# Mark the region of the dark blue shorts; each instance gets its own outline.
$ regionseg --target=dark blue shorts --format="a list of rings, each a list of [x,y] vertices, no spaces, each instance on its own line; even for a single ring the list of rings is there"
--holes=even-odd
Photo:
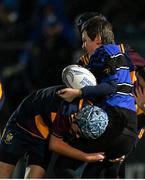
[[[32,136],[27,132],[20,128],[15,125],[15,126],[7,128],[3,134],[0,144],[0,161],[14,165],[16,165],[17,161],[25,154],[27,153],[29,157],[28,160],[28,164],[31,165],[38,165],[45,169],[46,168],[48,164],[50,159],[51,153],[48,148],[48,142],[47,140],[43,140]]]

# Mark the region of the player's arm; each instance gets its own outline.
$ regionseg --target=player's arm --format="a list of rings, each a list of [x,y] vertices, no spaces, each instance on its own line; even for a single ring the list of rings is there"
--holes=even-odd
[[[73,101],[75,98],[80,97],[84,98],[85,97],[101,97],[109,95],[115,92],[116,92],[117,88],[117,85],[115,81],[110,81],[109,83],[105,82],[102,83],[97,85],[98,86],[87,86],[81,89],[77,89],[67,88],[59,90],[57,93],[60,97],[69,102]]]
[[[104,153],[88,153],[90,154],[81,151],[75,148],[64,142],[62,138],[59,138],[53,135],[51,135],[49,143],[49,149],[55,152],[64,156],[68,156],[68,157],[83,161],[88,162],[92,162],[101,161],[106,157],[102,154]]]
[[[81,89],[82,91],[82,96],[85,97],[92,97],[92,96],[97,98],[98,97],[104,97],[111,94],[116,92],[117,88],[117,85],[115,81],[111,81],[109,82],[105,82],[101,83],[96,86],[87,86]]]

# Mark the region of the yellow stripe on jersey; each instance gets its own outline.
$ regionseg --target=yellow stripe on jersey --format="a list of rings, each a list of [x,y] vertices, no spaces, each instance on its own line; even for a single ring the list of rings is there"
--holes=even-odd
[[[83,102],[84,100],[82,98],[79,102],[79,110],[81,110],[83,106]]]
[[[51,112],[51,118],[52,122],[55,120],[57,113],[53,112]]]
[[[79,110],[81,110],[83,106],[84,100],[85,99],[81,99],[79,102]],[[87,100],[87,101],[89,105],[93,105],[93,103],[89,100]]]
[[[87,53],[85,56],[84,55],[87,65],[89,62],[89,58]]]
[[[35,116],[35,121],[37,128],[41,134],[45,139],[47,138],[49,134],[49,130],[48,127],[44,122],[41,116],[40,115],[36,115],[38,116]]]
[[[144,114],[144,112],[141,108],[136,105],[137,113],[137,115]]]
[[[17,126],[27,132],[33,136],[44,140],[44,138],[32,132],[31,132],[25,128],[23,127],[18,123],[16,123]]]
[[[139,140],[140,139],[143,137],[145,130],[144,128],[142,128],[139,133],[138,136]]]
[[[124,44],[120,43],[122,44],[119,44],[119,47],[122,53],[125,53],[125,49]]]
[[[86,55],[82,55],[80,58],[81,61],[83,66],[87,65],[89,63],[89,59],[88,54],[84,54]]]
[[[130,74],[132,82],[133,83],[135,83],[137,81],[137,77],[136,76],[135,71],[131,71]],[[123,53],[124,55],[125,51],[125,48],[123,43],[122,43],[118,45],[121,51],[121,53]]]
[[[2,84],[0,82],[0,100],[2,98],[3,94]]]
[[[136,76],[135,71],[131,71],[130,74],[131,80],[133,84],[137,81],[137,77]]]

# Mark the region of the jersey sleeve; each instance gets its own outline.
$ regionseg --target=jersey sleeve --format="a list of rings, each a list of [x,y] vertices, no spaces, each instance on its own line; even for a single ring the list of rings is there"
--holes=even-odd
[[[109,95],[116,92],[117,86],[116,82],[113,82],[113,81],[109,83],[103,83],[99,84],[96,86],[87,86],[83,88],[82,89],[82,95],[84,98],[87,97],[101,97]]]
[[[65,136],[68,132],[70,128],[69,118],[67,117],[62,116],[58,114],[56,114],[56,116],[53,122],[52,129],[52,134],[56,136],[61,138]]]

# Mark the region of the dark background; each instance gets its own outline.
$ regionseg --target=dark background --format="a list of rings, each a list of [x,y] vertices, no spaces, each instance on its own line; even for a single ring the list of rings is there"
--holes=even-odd
[[[61,70],[67,65],[76,62],[81,52],[81,40],[79,34],[78,34],[74,25],[74,21],[76,16],[86,11],[97,11],[105,15],[112,24],[114,29],[116,43],[127,43],[138,52],[141,56],[145,58],[145,0],[97,0],[93,1],[89,0],[0,0],[0,76],[4,85],[5,97],[5,102],[0,114],[0,127],[3,128],[9,117],[24,97],[34,90],[52,85],[61,84]],[[145,147],[145,137],[132,156],[129,157],[126,173],[127,178],[145,178],[145,157],[144,153]]]

